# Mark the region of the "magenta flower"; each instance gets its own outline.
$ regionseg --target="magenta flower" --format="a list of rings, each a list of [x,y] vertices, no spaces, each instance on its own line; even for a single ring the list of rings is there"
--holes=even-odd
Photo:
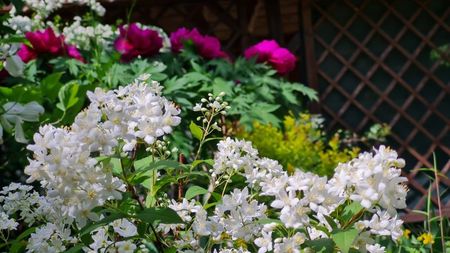
[[[295,68],[296,57],[288,50],[285,48],[278,48],[270,54],[268,61],[270,65],[271,65],[276,69],[278,73],[283,74],[285,74],[291,71]]]
[[[259,43],[246,49],[244,53],[245,58],[249,59],[255,57],[257,57],[257,62],[263,62],[268,61],[269,57],[270,57],[271,53],[280,47],[276,41],[272,40],[264,40]]]
[[[67,53],[68,56],[82,62],[86,62],[85,61],[81,54],[75,46],[71,45],[66,45]]]
[[[180,52],[184,45],[187,41],[190,41],[195,44],[195,43],[199,43],[203,36],[199,33],[197,29],[195,28],[191,30],[188,29],[183,27],[172,33],[171,32],[170,38],[171,46],[171,50],[176,53]]]
[[[263,41],[246,49],[244,53],[245,58],[249,59],[256,57],[256,62],[266,62],[270,64],[280,74],[285,74],[291,71],[295,68],[296,57],[290,51],[285,48],[280,47],[276,41],[272,40],[263,40]]]
[[[121,59],[126,62],[130,61],[138,56],[149,57],[153,56],[159,52],[163,45],[163,40],[156,31],[149,29],[140,29],[136,23],[132,23],[126,27],[122,25],[119,29],[120,33],[119,37],[116,40],[114,44],[116,50],[122,54]]]
[[[17,53],[19,57],[20,57],[22,61],[26,63],[36,58],[37,58],[37,52],[36,52],[31,48],[27,46],[24,44],[22,44],[18,52]]]
[[[223,58],[228,56],[221,50],[221,46],[220,42],[216,37],[210,36],[204,36],[200,34],[196,28],[190,30],[186,28],[181,28],[171,34],[170,37],[172,51],[176,53],[180,52],[186,43],[192,43],[197,53],[206,59]]]
[[[64,43],[64,37],[61,35],[57,37],[51,27],[44,30],[45,31],[27,32],[25,36],[33,47],[22,44],[17,54],[25,63],[30,61],[36,58],[40,55],[46,54],[55,56],[59,56],[66,55],[70,57],[84,62],[83,58],[75,46],[67,45],[69,44]]]

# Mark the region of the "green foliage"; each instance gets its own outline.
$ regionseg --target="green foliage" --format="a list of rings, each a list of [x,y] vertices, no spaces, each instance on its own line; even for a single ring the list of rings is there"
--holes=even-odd
[[[242,131],[237,135],[252,142],[262,156],[265,156],[279,161],[284,167],[289,169],[298,168],[316,173],[320,175],[332,175],[334,169],[338,163],[348,161],[355,157],[359,153],[359,148],[342,148],[340,136],[336,134],[329,139],[327,139],[324,132],[319,123],[311,114],[300,114],[299,119],[295,119],[292,115],[284,118],[282,130],[272,125],[255,122],[253,126],[253,131],[249,132]]]

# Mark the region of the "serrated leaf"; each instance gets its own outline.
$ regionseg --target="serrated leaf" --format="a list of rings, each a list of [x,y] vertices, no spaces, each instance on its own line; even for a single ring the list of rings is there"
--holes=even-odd
[[[349,250],[358,234],[358,230],[356,229],[348,229],[350,230],[343,231],[339,231],[332,234],[331,237],[337,246],[341,251],[343,253],[348,253]]]
[[[217,95],[221,93],[222,92],[226,92],[224,93],[228,96],[232,96],[234,93],[232,89],[233,85],[234,86],[233,82],[229,81],[225,81],[225,80],[219,77],[217,78],[215,78],[213,82],[213,93]]]
[[[292,89],[301,93],[307,97],[312,101],[318,101],[317,91],[302,84],[298,83],[292,83]]]
[[[199,195],[202,195],[208,193],[208,190],[202,187],[194,185],[195,186],[192,186],[186,191],[185,196],[186,199],[189,200]]]
[[[196,124],[192,121],[191,120],[191,124],[190,122],[189,128],[192,134],[192,136],[199,140],[202,140],[203,134],[203,130]]]
[[[146,208],[142,211],[137,214],[137,218],[145,222],[153,224],[154,223],[172,224],[176,224],[183,223],[183,221],[179,216],[173,209],[169,208],[162,208],[155,207],[151,208]]]

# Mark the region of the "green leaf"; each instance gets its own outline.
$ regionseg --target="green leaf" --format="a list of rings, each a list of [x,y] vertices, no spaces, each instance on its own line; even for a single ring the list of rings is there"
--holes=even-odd
[[[58,96],[58,92],[61,88],[62,84],[61,84],[60,80],[63,74],[62,72],[57,72],[59,73],[54,73],[45,77],[41,82],[41,88],[45,97],[49,99],[49,101],[53,102],[56,98]]]
[[[217,95],[221,93],[222,92],[226,92],[224,93],[228,96],[232,96],[234,93],[232,89],[232,88],[234,85],[235,84],[231,81],[226,81],[223,79],[219,77],[218,77],[214,79],[213,84],[213,93]]]
[[[28,244],[24,241],[20,240],[21,241],[14,241],[14,242],[11,246],[9,250],[10,253],[16,253],[23,252],[25,249],[27,245]]]
[[[176,224],[183,223],[183,221],[179,216],[173,209],[167,208],[162,208],[155,207],[151,208],[147,208],[137,214],[137,218],[145,222],[149,223],[153,223]]]
[[[334,241],[328,238],[321,238],[319,239],[305,241],[304,245],[311,248],[317,253],[323,253],[334,252]]]
[[[36,228],[37,227],[33,227],[29,228],[20,234],[15,240],[18,241],[24,239],[29,235],[35,232]]]
[[[289,103],[294,104],[298,104],[298,100],[294,94],[293,91],[294,91],[292,87],[287,85],[282,85],[281,88],[281,94],[283,95],[284,99],[288,101]]]
[[[335,243],[342,252],[343,253],[348,253],[349,250],[352,245],[353,242],[358,235],[358,230],[356,229],[349,229],[351,230],[343,231],[336,231],[338,232],[332,234],[331,237]]]
[[[176,253],[177,252],[177,248],[173,247],[169,248],[168,248],[164,250],[164,253]]]
[[[191,72],[184,75],[183,78],[187,79],[187,80],[189,83],[194,82],[206,81],[210,81],[210,79],[205,75],[198,72]]]
[[[80,236],[87,235],[93,231],[98,228],[106,225],[118,219],[121,219],[127,217],[127,215],[123,213],[112,213],[112,214],[106,217],[99,221],[95,222],[92,224],[87,225],[80,230],[79,234]]]
[[[195,71],[200,73],[203,72],[203,71],[200,65],[198,64],[193,60],[190,61],[190,62],[193,69]]]
[[[193,167],[193,168],[202,163],[205,163],[209,165],[213,165],[214,164],[214,160],[212,159],[209,159],[205,160],[195,160],[194,163],[193,161],[191,166]]]
[[[351,220],[351,218],[363,209],[363,208],[359,202],[352,202],[352,203],[346,206],[345,207],[341,216],[340,214],[340,220],[345,223],[346,223]]]
[[[194,137],[199,140],[201,140],[203,135],[203,130],[197,125],[192,121],[191,122],[189,126],[189,128],[193,136]]]
[[[141,159],[134,162],[134,167],[136,171],[142,171],[157,170],[169,168],[177,168],[181,166],[182,165],[178,162],[173,160],[161,160],[153,162],[151,161],[152,157],[148,157]]]
[[[72,253],[83,252],[82,249],[84,246],[85,245],[80,243],[78,244],[77,244],[72,247],[66,251],[64,252],[67,253]]]
[[[202,187],[194,185],[195,186],[192,186],[186,191],[185,196],[186,199],[189,200],[199,195],[205,194],[208,193],[208,190]]]
[[[63,86],[59,91],[58,96],[60,101],[56,106],[63,111],[67,111],[67,110],[75,105],[79,100],[77,96],[78,91],[80,86],[76,83],[72,82]]]
[[[292,89],[301,93],[307,97],[312,101],[318,101],[318,98],[317,93],[315,90],[304,85],[299,83],[292,83]]]

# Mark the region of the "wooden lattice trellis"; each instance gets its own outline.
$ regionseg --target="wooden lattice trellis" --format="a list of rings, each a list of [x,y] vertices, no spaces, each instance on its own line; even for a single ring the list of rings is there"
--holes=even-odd
[[[310,1],[301,1],[302,28],[304,35],[305,62],[307,70],[308,83],[319,90],[320,98],[319,108],[330,120],[330,127],[344,127],[359,133],[373,123],[386,122],[393,128],[389,143],[397,148],[401,156],[407,157],[408,167],[413,169],[403,173],[410,180],[411,195],[416,196],[416,202],[409,205],[412,209],[421,209],[424,205],[430,181],[418,168],[433,168],[433,152],[437,153],[439,168],[442,174],[449,174],[450,164],[449,132],[450,124],[450,89],[448,69],[443,71],[438,63],[430,60],[430,51],[445,43],[450,43],[450,30],[449,25],[450,5],[444,1],[402,1],[372,0]],[[450,186],[450,180],[443,175],[440,180],[442,193]],[[450,211],[449,192],[442,196]],[[433,196],[433,202],[437,205],[437,199]],[[417,218],[410,214],[409,220]]]

